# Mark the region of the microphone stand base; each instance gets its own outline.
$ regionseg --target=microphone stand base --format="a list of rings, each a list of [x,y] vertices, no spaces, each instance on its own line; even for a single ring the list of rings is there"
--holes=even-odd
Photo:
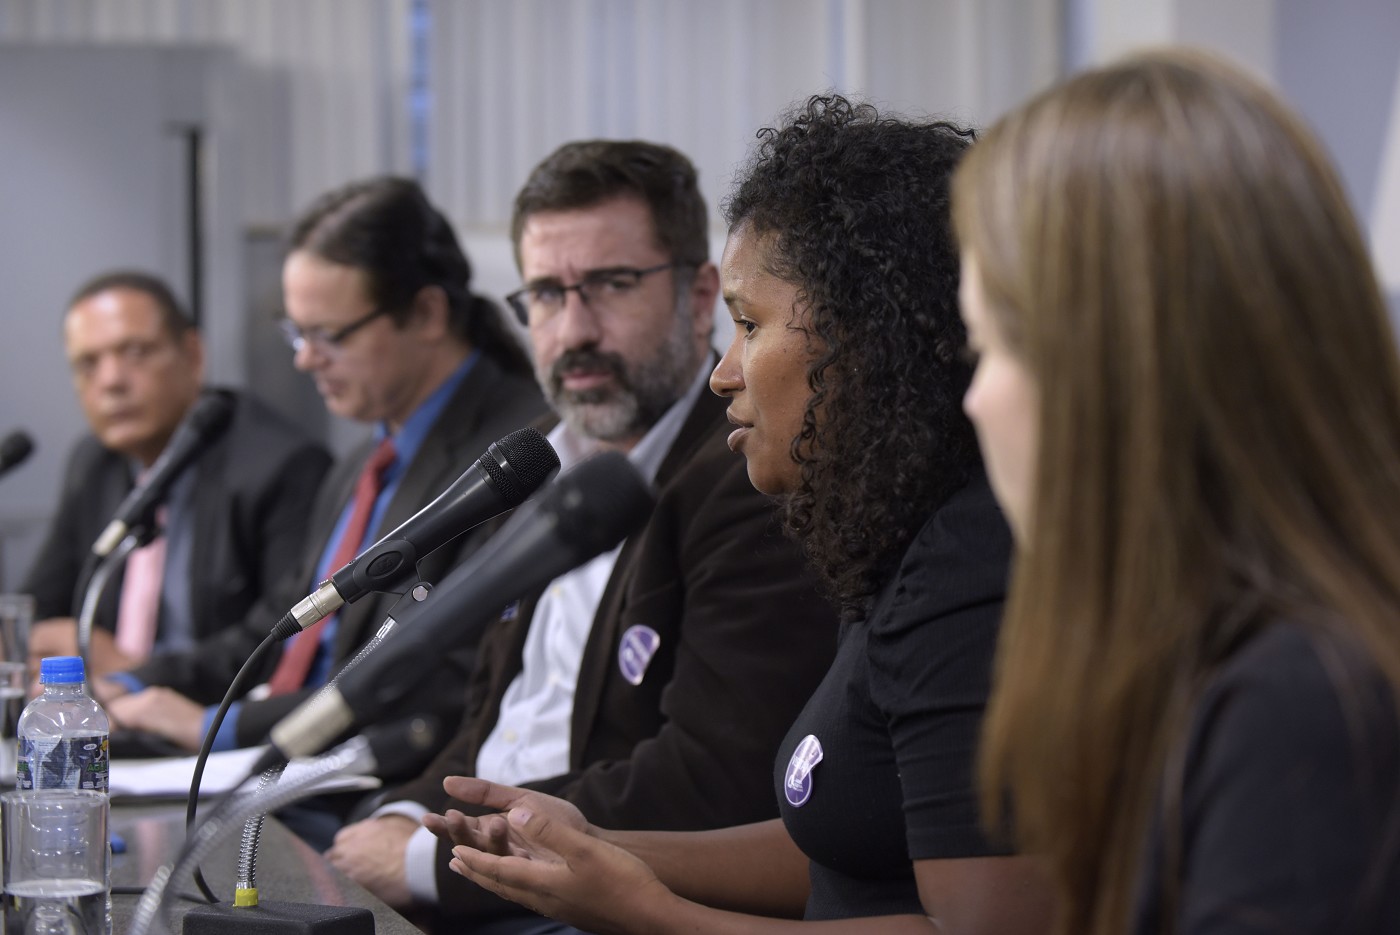
[[[183,921],[183,935],[375,935],[374,915],[365,908],[262,900],[257,907],[235,907],[227,904],[207,905],[192,909],[185,914]]]

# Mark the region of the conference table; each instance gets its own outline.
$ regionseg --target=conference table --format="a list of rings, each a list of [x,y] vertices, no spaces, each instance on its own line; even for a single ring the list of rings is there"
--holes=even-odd
[[[320,855],[271,816],[262,828],[257,873],[259,899],[285,902],[364,907],[374,914],[376,935],[420,935],[419,929],[389,906],[339,872]],[[111,879],[114,889],[147,886],[160,866],[175,857],[185,839],[183,803],[146,804],[116,800],[112,806],[111,829],[125,841],[125,852],[113,855]],[[231,834],[201,866],[203,876],[220,900],[231,900],[236,875],[239,835]],[[114,891],[112,902],[113,933],[127,932],[141,896]],[[188,899],[175,899],[173,903],[177,934],[183,914],[203,903]],[[176,893],[196,896],[199,890],[191,879],[171,881]]]

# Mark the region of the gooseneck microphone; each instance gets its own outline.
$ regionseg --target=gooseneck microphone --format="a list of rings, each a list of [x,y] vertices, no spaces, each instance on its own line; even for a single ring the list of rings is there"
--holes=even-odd
[[[524,502],[559,468],[559,457],[545,437],[533,428],[523,428],[491,444],[485,453],[439,496],[331,576],[297,604],[273,628],[272,635],[282,641],[336,612],[340,607],[373,592],[394,591],[416,574],[417,561],[462,533]]]
[[[353,725],[369,722],[418,683],[421,670],[447,648],[474,639],[479,629],[498,617],[505,605],[615,546],[646,522],[654,502],[650,487],[622,453],[607,452],[585,460],[563,475],[547,490],[530,513],[518,517],[439,584],[424,601],[407,606],[381,647],[341,673],[335,682],[292,711],[274,727],[269,737],[278,754],[287,758],[317,754]]]
[[[0,475],[19,465],[31,455],[34,449],[34,444],[31,436],[23,430],[14,430],[0,442]]]
[[[151,524],[157,509],[165,500],[174,481],[227,427],[232,417],[233,404],[230,395],[221,391],[208,391],[199,398],[176,429],[161,454],[151,466],[143,483],[138,484],[121,503],[112,519],[92,546],[92,555],[104,559],[131,530]]]

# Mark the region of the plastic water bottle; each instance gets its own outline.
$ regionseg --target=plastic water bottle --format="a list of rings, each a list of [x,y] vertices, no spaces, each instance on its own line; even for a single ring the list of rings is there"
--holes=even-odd
[[[41,663],[40,680],[44,690],[24,708],[17,726],[18,748],[16,782],[17,789],[78,789],[108,793],[109,767],[109,720],[100,705],[87,693],[83,660],[76,656],[45,657]]]
[[[104,801],[109,788],[109,719],[99,704],[87,693],[83,660],[75,655],[43,658],[39,674],[43,691],[24,708],[17,725],[16,789],[26,790],[85,790],[103,793]],[[87,841],[88,828],[75,826],[54,831],[70,835],[65,846],[85,853],[98,846],[106,849],[106,879],[85,882],[81,892],[70,891],[73,880],[47,881],[36,894],[35,912],[45,911],[67,920],[76,906],[82,917],[97,924],[87,926],[87,935],[108,935],[111,931],[110,858],[109,841]],[[53,931],[74,931],[67,927]]]

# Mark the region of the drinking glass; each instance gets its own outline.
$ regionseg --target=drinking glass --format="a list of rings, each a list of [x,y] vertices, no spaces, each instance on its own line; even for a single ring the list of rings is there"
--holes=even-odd
[[[3,898],[6,935],[110,935],[109,883],[110,857],[107,826],[109,805],[106,794],[83,790],[28,790],[0,794],[0,823],[3,827]]]

